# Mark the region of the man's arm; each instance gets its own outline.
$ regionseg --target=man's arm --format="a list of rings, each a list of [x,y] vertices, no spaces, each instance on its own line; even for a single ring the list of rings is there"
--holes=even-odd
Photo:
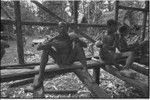
[[[37,50],[42,50],[47,49],[52,46],[53,43],[51,42],[59,37],[58,36],[55,37],[50,39],[43,42],[42,44],[38,45]]]

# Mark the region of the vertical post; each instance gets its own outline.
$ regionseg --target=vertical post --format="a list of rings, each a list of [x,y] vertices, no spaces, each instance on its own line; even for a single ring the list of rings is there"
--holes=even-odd
[[[99,86],[100,82],[99,80],[100,74],[100,67],[96,67],[98,68],[94,68],[93,71],[93,76],[95,80],[95,81]]]
[[[78,1],[74,1],[74,23],[77,24],[78,22]]]
[[[115,9],[115,20],[118,21],[118,17],[119,7],[119,2],[120,1],[116,0]]]
[[[143,28],[142,41],[143,41],[145,37],[146,29],[147,17],[147,11],[144,11],[146,12],[142,12],[144,13],[143,22]],[[149,1],[145,1],[145,9],[149,9],[149,6],[148,8],[149,4]]]
[[[14,24],[16,24],[16,28],[17,40],[17,49],[19,61],[19,64],[24,64],[24,54],[23,45],[22,36],[21,23],[21,18],[20,5],[20,1],[14,1],[14,5],[15,15],[15,19],[16,23]]]

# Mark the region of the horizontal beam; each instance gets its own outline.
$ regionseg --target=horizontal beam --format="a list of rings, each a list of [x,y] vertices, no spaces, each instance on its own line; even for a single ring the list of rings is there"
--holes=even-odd
[[[0,79],[1,77],[1,82],[7,82],[11,81],[20,80],[22,79],[34,77],[34,75],[38,74],[39,70],[26,70],[23,72],[15,70],[15,72],[14,72],[9,71],[8,73],[6,69],[6,72],[2,70],[1,71],[1,75]],[[50,74],[48,75],[52,74],[57,75],[55,74],[60,74],[68,72],[72,72],[76,69],[82,69],[82,65],[78,62],[77,62],[72,65],[70,66],[72,67],[68,66],[58,66],[57,64],[51,65],[47,65],[46,68],[47,68],[45,72],[45,74]],[[88,61],[88,67],[90,68],[94,68],[98,66],[99,65],[101,65],[93,62],[94,61]],[[100,64],[103,65],[105,64]]]
[[[2,68],[0,70],[5,69],[16,69],[14,68],[18,69],[21,68],[19,69],[26,68],[30,68],[28,69],[33,68],[35,67],[33,66],[40,65],[40,61],[39,63],[33,63],[21,64],[7,65],[0,66]],[[46,65],[51,65],[55,63],[49,63]]]
[[[2,19],[1,22],[1,24],[8,25],[15,25],[15,21],[14,20],[10,20],[4,19],[6,20]]]
[[[16,69],[14,68],[19,69],[31,69],[35,67],[36,65],[40,65],[40,62],[36,63],[37,62],[33,63],[21,64],[7,65],[0,66],[0,70],[5,69]],[[91,57],[87,57],[86,60],[91,60]],[[53,65],[55,63],[49,63],[46,65]]]
[[[23,72],[19,73],[21,72],[16,73],[18,72],[14,73],[9,73],[11,74],[5,73],[1,73],[1,77],[0,78],[1,78],[1,82],[6,82],[18,80],[29,78],[33,77],[40,72],[38,71],[40,70],[29,70],[25,72]],[[59,68],[60,66],[59,66],[55,64],[56,65],[47,65],[46,67],[50,69],[46,69],[45,74],[49,74],[53,75],[65,73],[69,72],[73,72],[74,70],[78,68],[81,69],[83,68],[80,66],[76,66],[76,65],[75,63],[72,67],[68,66],[64,66],[66,67],[64,68],[61,66],[61,68]]]
[[[134,62],[131,67],[131,69],[132,69],[144,75],[149,76],[149,68],[144,65]]]
[[[75,90],[44,90],[44,93],[47,94],[75,94],[79,91]],[[24,89],[25,93],[29,92],[33,93],[33,89],[25,89],[25,91]]]
[[[138,8],[130,7],[119,5],[118,7],[119,9],[128,10],[140,11],[147,12],[150,10],[148,9]]]
[[[22,21],[21,24],[24,25],[32,25],[45,26],[56,26],[59,24],[57,23],[43,22],[32,22],[26,21]],[[77,25],[79,27],[89,27],[102,28],[106,29],[106,25],[101,24],[103,25],[97,24],[78,24],[72,23],[68,23],[69,26],[72,26]],[[10,25],[11,24],[12,25],[13,24],[14,26],[15,22],[16,21],[10,20],[1,20],[1,23],[6,25]]]

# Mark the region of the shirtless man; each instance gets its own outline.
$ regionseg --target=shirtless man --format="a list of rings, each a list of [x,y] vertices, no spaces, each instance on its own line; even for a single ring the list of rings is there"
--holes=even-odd
[[[41,45],[38,46],[37,50],[43,50],[42,56],[41,57],[41,61],[39,75],[34,80],[34,84],[33,88],[36,89],[37,89],[43,86],[44,76],[45,67],[48,61],[48,57],[49,55],[54,59],[57,64],[61,66],[62,65],[70,65],[74,63],[77,59],[80,61],[83,66],[83,72],[85,72],[85,74],[85,78],[92,82],[94,82],[93,81],[92,77],[87,74],[86,73],[88,73],[87,68],[86,58],[84,52],[83,47],[86,47],[86,44],[78,39],[76,36],[77,35],[70,34],[72,35],[68,35],[68,28],[67,24],[63,22],[59,22],[58,26],[59,28],[59,35],[51,39],[45,43]]]
[[[128,45],[126,40],[125,37],[128,33],[128,27],[126,26],[121,26],[119,29],[119,35],[118,48],[120,52],[132,51],[133,52],[137,55],[139,51],[143,49],[147,46],[148,46],[148,42],[149,41],[145,40],[141,42],[137,42],[133,44],[129,45]]]
[[[116,62],[117,59],[127,57],[126,63],[124,67],[124,69],[126,69],[130,68],[131,64],[132,66],[133,60],[133,52],[127,51],[129,52],[118,53],[114,52],[116,51],[116,48],[118,44],[118,40],[119,38],[117,34],[118,24],[118,22],[112,19],[111,19],[107,21],[107,35],[105,35],[101,38],[103,39],[101,40],[96,43],[97,47],[101,48],[100,49],[100,50],[99,54],[101,59],[107,62],[115,63],[114,64],[116,68],[117,66],[118,70],[122,70]]]

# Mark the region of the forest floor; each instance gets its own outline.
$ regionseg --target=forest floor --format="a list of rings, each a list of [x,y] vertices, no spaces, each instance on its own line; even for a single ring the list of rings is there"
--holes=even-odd
[[[90,92],[78,78],[74,73],[68,73],[61,75],[57,75],[55,78],[51,79],[46,79],[44,82],[45,89],[50,90],[76,90],[79,91],[75,94],[58,95],[50,94],[45,94],[45,97],[48,98],[87,98],[91,98]],[[106,92],[112,96],[112,98],[140,98],[142,97],[141,93],[134,88],[130,86],[124,82],[105,71],[101,69],[100,72],[100,86],[106,90]],[[13,82],[4,82],[6,83],[1,83],[1,98],[32,98],[32,93],[25,93],[24,90],[26,87],[32,85],[30,84],[26,85],[17,87],[15,88],[9,88],[9,84]],[[25,55],[25,62],[38,62],[40,61],[41,51],[37,51],[36,49],[36,46],[32,47],[32,43],[31,45],[33,39],[38,38],[36,37],[31,37],[33,38],[28,37],[28,39],[24,49]],[[16,41],[10,41],[9,44],[10,44],[10,48],[6,50],[6,53],[4,57],[1,62],[1,65],[16,64],[18,63],[17,56],[17,50]],[[148,78],[148,77],[141,74],[139,74],[142,80],[147,80]],[[88,51],[86,49],[86,55],[89,55]],[[92,76],[92,70],[89,70],[89,72]],[[53,61],[51,60],[53,59],[49,59],[49,62]]]

